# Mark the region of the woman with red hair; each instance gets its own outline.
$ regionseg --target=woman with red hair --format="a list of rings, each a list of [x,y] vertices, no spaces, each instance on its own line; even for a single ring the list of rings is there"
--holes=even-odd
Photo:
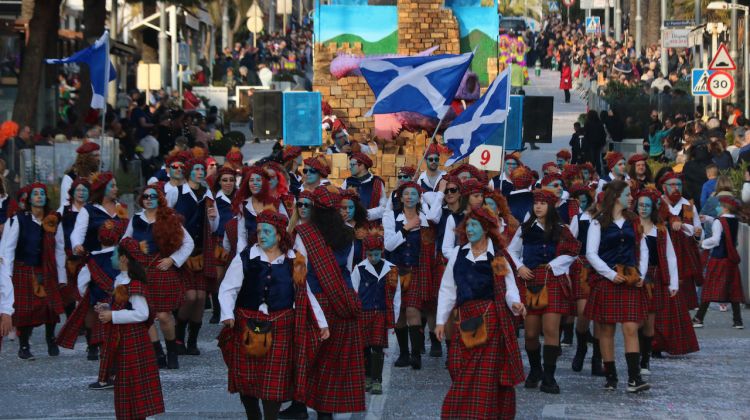
[[[503,194],[498,190],[490,190],[485,194],[484,205],[482,205],[492,211],[499,219],[499,228],[504,244],[508,244],[519,227],[519,223],[512,214],[508,206],[507,200]]]
[[[489,190],[484,183],[472,178],[461,182],[460,187],[462,200],[465,204],[464,208],[464,212],[472,208],[481,207],[484,203],[486,194]],[[442,243],[440,244],[443,256],[448,259],[451,253],[454,249],[456,242],[456,236],[449,233],[454,231],[459,222],[458,218],[453,215],[449,215],[446,221]]]
[[[232,202],[236,193],[236,173],[234,169],[228,166],[223,166],[218,171],[212,190],[215,197],[215,205],[217,217],[216,223],[207,239],[207,247],[204,253],[204,274],[213,281],[207,285],[207,291],[211,292],[213,313],[209,323],[214,324],[219,323],[220,311],[220,304],[218,298],[218,287],[224,276],[226,267],[230,261],[229,254],[231,247],[225,248],[223,242],[227,226],[234,218],[232,207]],[[234,226],[236,232],[236,220]]]
[[[289,192],[289,180],[287,179],[288,175],[282,166],[278,162],[270,161],[263,164],[262,168],[265,171],[269,181],[269,196],[279,200],[285,211],[288,213],[288,209],[294,208],[295,196]]]
[[[448,360],[448,367],[452,380],[451,386],[443,402],[441,418],[481,419],[492,418],[511,419],[515,417],[515,385],[523,381],[523,367],[513,325],[513,315],[525,316],[526,310],[521,301],[511,266],[499,235],[498,218],[486,208],[479,207],[471,209],[457,229],[460,245],[452,252],[441,281],[438,301],[436,335],[441,341],[446,339],[445,329],[451,312],[457,312],[458,333],[454,333]],[[482,340],[471,340],[481,328],[487,333]]]
[[[173,209],[168,206],[160,185],[147,185],[137,203],[144,209],[132,217],[123,237],[131,237],[140,243],[143,253],[147,255],[149,262],[146,266],[147,277],[149,281],[148,300],[159,322],[161,331],[164,336],[167,350],[166,357],[158,337],[156,327],[152,325],[148,332],[155,351],[157,362],[160,368],[179,369],[177,346],[175,340],[175,320],[171,312],[179,308],[185,296],[184,284],[178,269],[185,263],[191,254],[194,246],[191,236],[182,225],[182,219]]]
[[[258,214],[267,208],[287,216],[286,210],[280,204],[279,200],[271,196],[269,192],[270,188],[268,174],[260,166],[244,167],[241,185],[233,201],[233,211],[238,217],[237,242],[236,252],[242,252],[246,247],[251,246],[257,242],[257,234],[256,236],[257,223],[256,219]]]

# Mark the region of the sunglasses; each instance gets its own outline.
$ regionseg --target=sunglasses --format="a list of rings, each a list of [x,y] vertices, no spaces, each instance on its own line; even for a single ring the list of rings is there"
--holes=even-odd
[[[428,162],[435,163],[439,162],[439,158],[428,158],[426,159]]]
[[[303,174],[317,174],[318,172],[318,171],[314,169],[310,169],[306,168],[302,170]]]
[[[143,197],[144,200],[157,200],[158,198],[158,194],[144,194]]]
[[[297,208],[311,208],[313,204],[309,203],[297,202],[296,205]]]
[[[184,165],[177,164],[173,164],[169,166],[171,167],[169,168],[174,169],[183,169],[184,167]]]
[[[408,175],[400,175],[399,174],[398,179],[403,180],[408,180],[412,177]]]
[[[454,194],[459,192],[459,188],[455,187],[453,188],[446,188],[446,190],[445,190],[447,194]]]

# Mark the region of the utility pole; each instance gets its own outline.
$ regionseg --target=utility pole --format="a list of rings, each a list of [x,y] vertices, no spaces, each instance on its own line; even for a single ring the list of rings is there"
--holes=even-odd
[[[668,74],[668,70],[667,49],[665,48],[664,41],[665,21],[666,20],[667,8],[666,0],[661,0],[661,63],[661,71],[663,77],[667,78]]]
[[[167,33],[167,14],[165,2],[161,1],[158,4],[158,9],[160,14],[159,19],[158,47],[159,61],[161,73],[161,83],[162,87],[166,87],[170,78],[168,56]]]
[[[605,36],[605,37],[609,38],[610,18],[610,7],[609,0],[606,0],[606,3],[604,11],[604,27],[603,32]]]
[[[229,4],[230,0],[223,0],[222,5],[222,49],[230,47],[229,32],[230,23],[229,12]]]
[[[622,10],[621,6],[622,0],[615,0],[615,20],[614,25],[615,33],[615,37],[618,42],[622,39]]]
[[[636,58],[640,58],[641,55],[642,27],[641,2],[643,0],[636,0],[636,14],[635,23],[636,21],[635,30],[635,38]],[[695,1],[700,2],[700,0]]]
[[[738,7],[737,0],[732,0],[731,9],[730,7],[731,18],[730,41],[731,45],[730,50],[730,55],[733,61],[737,63],[737,59],[738,55],[737,51],[738,43],[738,26],[737,11]],[[733,89],[731,96],[731,101],[736,104],[737,101],[738,93],[738,89]],[[737,71],[732,71],[732,76],[736,79]]]

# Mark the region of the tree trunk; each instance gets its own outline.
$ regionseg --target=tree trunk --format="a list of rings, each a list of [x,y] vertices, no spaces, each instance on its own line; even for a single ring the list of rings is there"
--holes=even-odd
[[[641,0],[628,0],[628,11],[623,11],[624,14],[629,14],[630,17],[629,22],[629,33],[635,40],[636,28],[636,15],[637,17],[636,8],[636,2]]]
[[[48,36],[50,31],[58,32],[59,24],[59,11],[61,0],[35,0],[33,7],[33,14],[28,26],[28,42],[24,49],[22,66],[19,78],[18,93],[14,104],[13,119],[22,127],[27,125],[32,126],[36,112],[42,72],[45,65],[44,60],[48,53],[56,48],[56,44],[48,44]]]
[[[660,38],[661,20],[660,2],[656,1],[644,2],[649,3],[648,12],[646,15],[645,27],[645,45],[650,46],[658,43]]]
[[[105,28],[106,12],[106,2],[97,0],[84,0],[83,21],[85,29],[83,34],[85,47],[91,45],[103,34]],[[91,99],[93,93],[91,87],[90,74],[87,66],[81,64],[80,69],[80,75],[81,87],[79,91],[79,97],[76,106],[76,113],[78,116],[76,123],[76,127],[81,128],[85,125],[85,119],[90,109]]]

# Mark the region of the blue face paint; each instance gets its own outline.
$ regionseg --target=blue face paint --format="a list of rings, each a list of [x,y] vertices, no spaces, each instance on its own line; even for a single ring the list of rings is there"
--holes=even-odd
[[[77,186],[74,193],[74,197],[76,200],[84,203],[88,201],[89,195],[89,190],[86,186],[82,184]]]
[[[263,250],[268,250],[272,248],[278,244],[278,238],[275,227],[273,225],[266,223],[259,223],[257,229],[258,243]]]
[[[115,179],[112,179],[107,185],[105,188],[105,196],[107,196],[111,198],[115,198],[118,192],[117,187],[117,185]]]
[[[477,220],[473,219],[469,219],[466,224],[466,232],[467,238],[471,243],[475,243],[480,240],[481,240],[485,232],[484,231],[481,225]]]
[[[305,170],[309,171],[305,174],[304,174],[306,181],[307,184],[313,184],[317,182],[320,178],[320,174],[316,170],[309,166],[305,165],[304,170]],[[316,172],[311,172],[311,170]]]
[[[279,183],[278,175],[273,171],[267,171],[271,173],[269,173],[269,186],[271,190],[276,190],[277,187]]]
[[[303,198],[298,201],[303,204],[307,204],[307,206],[302,207],[298,207],[299,215],[302,220],[308,220],[311,216],[312,201],[311,200],[306,198]]]
[[[358,174],[359,168],[357,160],[353,159],[351,161],[350,159],[349,165],[350,171],[352,176],[356,176]]]
[[[497,205],[495,201],[491,198],[487,197],[486,199],[485,197],[485,205],[491,210],[495,213],[497,213]]]
[[[619,160],[615,165],[612,170],[612,173],[617,176],[623,176],[625,173],[625,161],[623,160]]]
[[[250,191],[253,195],[258,194],[262,191],[262,186],[263,180],[261,175],[257,174],[251,174],[251,175],[248,181],[249,185]]]
[[[197,164],[199,165],[194,165],[190,173],[190,181],[194,182],[195,183],[200,183],[204,181],[205,177],[205,168],[203,165]]]
[[[510,175],[514,170],[518,168],[518,162],[514,159],[510,159],[505,161],[506,174]]]
[[[564,164],[565,164],[565,160],[561,158],[557,158],[556,161],[556,163],[559,168],[563,168]]]
[[[405,208],[415,208],[419,202],[419,195],[418,191],[414,188],[406,188],[402,193],[402,201]]]
[[[547,185],[546,187],[552,189],[555,193],[558,198],[562,198],[563,193],[562,182],[560,181],[553,181],[553,182]]]
[[[670,196],[683,193],[682,192],[682,185],[683,187],[682,181],[673,179],[664,184],[668,196]]]
[[[580,194],[578,198],[579,202],[579,206],[582,211],[585,211],[589,206],[589,199],[587,195],[583,194]]]
[[[377,264],[381,261],[382,257],[382,250],[376,249],[372,249],[374,250],[368,250],[366,253],[368,261],[373,265]]]
[[[716,208],[715,210],[717,215],[720,215],[724,213],[724,207],[719,203],[717,203]]]
[[[47,204],[47,199],[45,190],[41,188],[36,188],[31,191],[30,202],[32,207],[43,207]]]
[[[355,212],[356,208],[354,201],[346,199],[348,200],[342,200],[341,209],[344,211],[345,221],[350,221],[354,219]]]
[[[639,216],[644,219],[650,217],[653,210],[653,204],[652,200],[648,197],[641,197],[638,201],[638,206],[637,211]]]
[[[169,166],[169,172],[170,178],[177,179],[175,180],[180,180],[184,179],[184,165],[181,163],[174,163]]]
[[[630,187],[626,187],[621,194],[619,198],[619,201],[621,205],[625,208],[629,208],[631,198],[630,191]]]
[[[583,169],[581,172],[582,178],[584,182],[588,182],[590,179],[590,173],[588,169]]]
[[[158,195],[156,189],[151,188],[144,191],[144,198],[142,204],[143,208],[149,210],[158,208]]]
[[[115,246],[113,254],[111,257],[111,263],[113,268],[118,269],[121,271],[125,271],[121,266],[119,256],[118,248],[116,247]]]

